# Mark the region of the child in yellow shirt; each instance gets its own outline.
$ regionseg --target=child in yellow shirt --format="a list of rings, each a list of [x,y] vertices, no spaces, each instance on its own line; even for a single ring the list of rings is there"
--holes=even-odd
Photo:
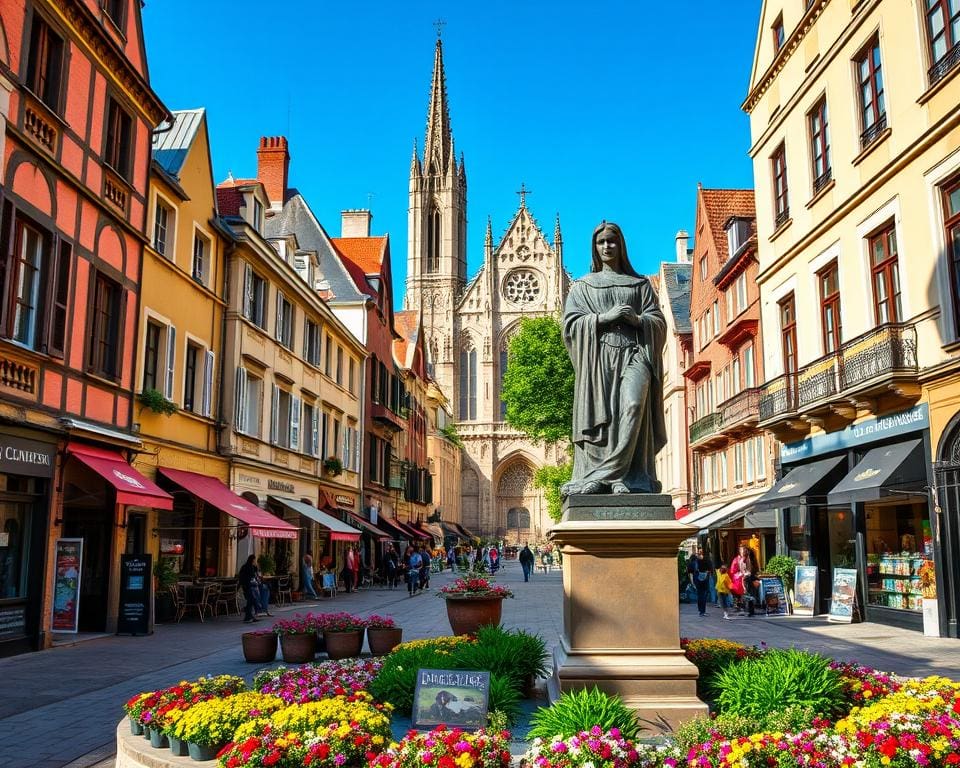
[[[716,584],[716,590],[720,604],[724,611],[723,616],[724,619],[729,619],[728,609],[733,608],[733,597],[731,587],[732,583],[727,566],[723,565],[719,569]]]

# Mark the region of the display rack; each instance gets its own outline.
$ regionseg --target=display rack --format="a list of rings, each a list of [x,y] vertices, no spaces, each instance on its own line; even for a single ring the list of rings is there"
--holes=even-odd
[[[904,553],[900,555],[887,555],[875,556],[874,560],[868,564],[868,604],[884,607],[918,612],[922,610],[923,595],[921,586],[920,569],[930,560],[919,553]]]

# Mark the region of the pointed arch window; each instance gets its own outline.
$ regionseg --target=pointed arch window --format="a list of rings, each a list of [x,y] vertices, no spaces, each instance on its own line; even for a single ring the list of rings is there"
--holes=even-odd
[[[434,207],[427,217],[427,230],[426,245],[427,247],[425,272],[429,274],[438,273],[440,265],[441,225],[440,213],[438,208]]]
[[[459,386],[460,420],[476,420],[477,416],[477,350],[468,340],[461,348],[460,355]]]

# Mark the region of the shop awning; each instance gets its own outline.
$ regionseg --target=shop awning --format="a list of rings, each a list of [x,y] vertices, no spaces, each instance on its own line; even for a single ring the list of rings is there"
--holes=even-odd
[[[691,520],[687,518],[679,522],[699,528],[699,534],[704,534],[713,529],[719,528],[718,523],[722,521],[728,514],[729,504],[722,504],[715,508],[709,513],[703,516],[698,516],[697,520]]]
[[[438,523],[426,522],[424,523],[418,523],[417,530],[421,531],[433,539],[435,544],[442,544],[444,540],[445,534],[444,530]]]
[[[68,443],[67,452],[90,469],[99,475],[116,490],[116,503],[126,505],[133,505],[170,511],[173,507],[173,497],[164,491],[132,467],[118,452],[78,443]]]
[[[348,522],[358,525],[364,530],[372,535],[378,540],[387,540],[391,539],[391,534],[386,533],[371,523],[351,512],[344,511]]]
[[[376,525],[388,533],[393,540],[400,541],[410,539],[410,534],[399,525],[395,520],[381,516],[379,516]]]
[[[316,522],[328,530],[331,541],[359,541],[360,531],[309,504],[296,500],[272,495],[268,498],[290,510]]]
[[[713,515],[723,508],[727,504],[725,502],[703,506],[691,512],[678,522],[695,527],[702,527],[699,523],[709,518],[714,520]]]
[[[769,509],[793,507],[809,503],[808,498],[815,495],[821,503],[826,491],[835,479],[838,470],[846,461],[846,457],[842,455],[796,466],[753,504],[753,511]]]
[[[458,530],[460,536],[468,540],[473,540],[477,538],[472,532],[465,528],[462,524],[454,522],[455,523],[447,523],[444,525],[451,525],[457,532]]]
[[[450,537],[455,538],[462,538],[463,534],[459,531],[455,525],[441,520],[440,525],[444,532],[444,538]]]
[[[231,491],[223,482],[216,478],[188,471],[159,467],[158,472],[189,493],[248,526],[251,535],[260,538],[275,538],[294,539],[298,538],[299,532],[297,528]]]
[[[423,541],[431,538],[430,534],[423,531],[419,530],[411,524],[403,522],[395,519],[394,522],[405,530],[407,534],[406,538],[413,540],[418,540]]]
[[[910,490],[916,490],[919,495],[926,495],[922,490],[927,481],[922,440],[916,439],[872,449],[862,459],[827,495],[829,504],[841,504],[877,500],[889,495],[899,495]]]
[[[744,520],[744,527],[776,527],[776,510],[753,513],[753,504],[762,496],[764,492],[752,494],[732,501],[723,508],[723,517],[712,526],[715,530],[725,528],[742,519]],[[758,525],[757,523],[767,523]]]

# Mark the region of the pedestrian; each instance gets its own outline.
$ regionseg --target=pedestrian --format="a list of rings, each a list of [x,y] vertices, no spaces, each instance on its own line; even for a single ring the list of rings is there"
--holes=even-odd
[[[519,555],[519,559],[522,569],[524,577],[524,581],[528,583],[534,567],[535,557],[528,544],[525,544]]]
[[[350,546],[350,551],[352,559],[348,561],[350,565],[353,590],[358,590],[360,585],[361,556],[358,547]]]
[[[418,551],[411,546],[408,546],[405,556],[405,564],[406,568],[408,593],[411,597],[419,591],[419,580],[421,564],[421,556]]]
[[[432,561],[431,553],[429,547],[423,546],[421,553],[420,580],[421,589],[430,589],[430,577]]]
[[[311,551],[306,551],[302,559],[301,582],[301,588],[304,594],[316,600],[318,597],[314,584],[314,565]]]
[[[732,582],[727,565],[720,565],[716,581],[716,588],[718,599],[723,610],[723,619],[730,619],[729,611],[733,608],[733,597],[731,588]]]
[[[451,544],[448,549],[446,556],[447,564],[451,572],[454,571],[456,562],[456,551],[455,547]]]
[[[395,589],[398,583],[400,574],[400,568],[398,556],[393,544],[389,544],[385,556],[385,575],[388,586],[391,590]]]
[[[689,580],[696,590],[698,611],[701,617],[707,616],[706,607],[709,590],[709,578],[714,566],[709,558],[705,557],[703,548],[698,548],[695,555],[689,560],[687,571]]]
[[[754,583],[759,569],[756,565],[756,559],[751,550],[746,546],[740,546],[738,555],[733,559],[730,568],[731,579],[734,585],[739,588],[739,592],[742,597],[743,606],[746,610],[747,616],[751,617],[755,615],[756,587]],[[741,608],[740,614],[744,612]],[[735,594],[738,589],[734,589]]]
[[[343,568],[341,572],[341,577],[344,583],[344,588],[347,593],[351,592],[353,587],[354,555],[352,548],[348,545],[346,550]]]
[[[239,569],[238,576],[238,582],[243,592],[246,603],[243,622],[248,623],[259,621],[256,617],[257,599],[253,596],[257,587],[257,569],[255,561],[257,556],[250,554],[243,566]]]
[[[492,545],[489,550],[490,574],[495,574],[499,567],[499,552],[496,545]]]

